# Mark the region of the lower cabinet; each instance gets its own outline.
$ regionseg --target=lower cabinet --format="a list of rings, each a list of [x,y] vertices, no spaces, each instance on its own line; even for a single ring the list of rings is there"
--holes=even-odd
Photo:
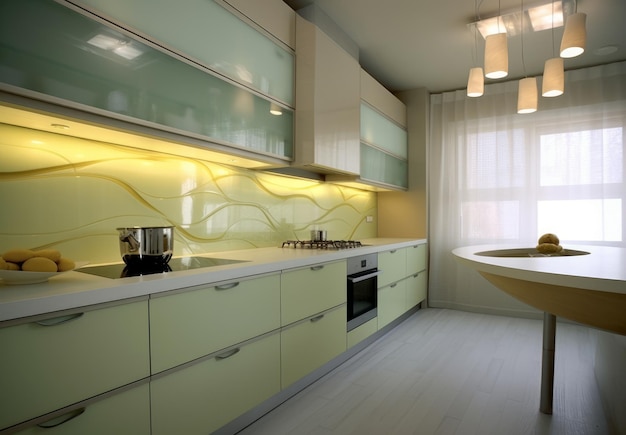
[[[378,329],[380,329],[388,324],[404,313],[406,310],[406,281],[402,280],[378,289]]]
[[[378,331],[377,324],[377,318],[373,318],[367,322],[348,332],[347,335],[347,348],[350,348],[354,346],[367,338],[373,334]]]
[[[427,293],[427,274],[426,270],[422,270],[422,271],[407,278],[406,281],[406,308],[407,310],[412,308],[426,299]]]
[[[76,409],[19,432],[18,435],[109,435],[113,434],[120,435],[150,435],[150,395],[149,384],[146,382],[138,386],[106,398],[81,408]]]
[[[281,380],[282,388],[285,388],[321,366],[346,350],[346,328],[347,310],[345,304],[304,320],[282,329],[281,334]]]
[[[155,377],[150,384],[151,392],[152,435],[192,434],[209,434],[280,391],[280,334],[276,332],[270,335],[246,343],[240,347],[232,348],[189,366]]]
[[[149,347],[148,300],[93,307],[33,319],[25,323],[0,328],[0,430],[58,410],[148,377],[150,364]]]

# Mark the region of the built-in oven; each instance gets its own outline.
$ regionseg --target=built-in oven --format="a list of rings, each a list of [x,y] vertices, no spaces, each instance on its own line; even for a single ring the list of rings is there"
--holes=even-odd
[[[378,255],[375,253],[349,258],[347,264],[347,332],[376,317],[377,315],[377,276],[379,275],[378,266]]]

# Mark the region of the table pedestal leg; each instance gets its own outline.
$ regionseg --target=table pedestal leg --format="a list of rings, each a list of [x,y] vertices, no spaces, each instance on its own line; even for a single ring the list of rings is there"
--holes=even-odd
[[[555,348],[556,316],[548,312],[544,312],[543,329],[543,342],[542,365],[541,390],[540,407],[540,411],[545,414],[552,414],[554,382]]]

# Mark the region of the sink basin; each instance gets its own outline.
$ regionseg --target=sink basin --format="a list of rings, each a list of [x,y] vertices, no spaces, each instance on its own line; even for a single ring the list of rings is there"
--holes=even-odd
[[[518,248],[516,249],[505,249],[476,252],[474,255],[494,257],[510,257],[517,258],[540,257],[561,257],[568,256],[589,255],[589,252],[569,249],[563,249],[560,253],[546,254],[539,253],[535,248]]]

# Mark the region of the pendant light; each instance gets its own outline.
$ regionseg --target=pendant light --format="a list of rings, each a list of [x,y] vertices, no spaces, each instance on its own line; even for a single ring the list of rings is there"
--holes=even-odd
[[[483,67],[474,67],[470,69],[468,80],[467,89],[467,96],[473,98],[482,96],[484,92],[484,84]],[[478,47],[477,38],[477,32],[478,34],[477,26],[474,26],[474,43],[473,62],[476,62],[477,54],[477,45]],[[477,17],[479,17],[478,10],[478,0],[475,0],[475,12]]]
[[[506,77],[508,74],[508,48],[507,33],[497,33],[487,36],[485,39],[485,50],[484,59],[485,77],[495,79]],[[498,32],[500,32],[501,13],[500,10],[500,2],[499,0],[498,13]]]
[[[484,91],[484,86],[483,67],[475,67],[470,69],[467,88],[467,97],[479,97],[483,95]]]
[[[535,112],[537,109],[538,97],[536,77],[527,77],[519,80],[517,111],[518,114],[526,114]]]
[[[555,57],[554,48],[554,0],[552,3],[552,50],[553,58],[549,59],[545,61],[542,83],[542,97],[554,97],[562,95],[564,91],[564,64],[563,59],[559,57]]]
[[[538,99],[537,82],[535,77],[525,77],[519,81],[518,90],[517,114],[526,114],[535,112],[537,109]],[[525,76],[526,74],[524,57],[523,24],[524,13],[523,4],[523,0],[521,2],[521,46],[522,64],[524,71]]]
[[[563,58],[570,58],[578,56],[584,52],[586,45],[586,14],[577,12],[568,17],[565,24],[565,28],[560,48],[560,56]]]

